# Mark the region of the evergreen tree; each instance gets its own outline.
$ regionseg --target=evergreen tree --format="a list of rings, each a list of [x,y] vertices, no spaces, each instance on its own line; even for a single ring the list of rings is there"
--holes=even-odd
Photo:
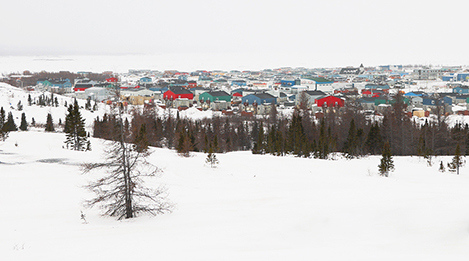
[[[4,110],[2,106],[0,109],[0,139],[4,141],[5,141],[8,136],[9,131],[6,128],[6,115]]]
[[[449,170],[449,171],[453,172],[457,172],[457,175],[459,175],[459,170],[464,164],[464,162],[462,158],[460,149],[460,145],[458,144],[455,150],[455,154],[453,158],[451,163],[448,164]]]
[[[219,148],[218,135],[216,134],[214,134],[213,148],[214,152],[219,152]]]
[[[358,132],[356,128],[354,119],[352,119],[350,123],[350,125],[347,138],[344,144],[344,149],[343,149],[345,153],[347,158],[353,158],[359,156],[359,150],[358,152],[359,146],[359,137]]]
[[[10,131],[17,131],[18,129],[16,123],[15,125],[14,119],[11,111],[10,113],[9,111],[8,115],[7,120],[4,126],[5,130],[9,132]]]
[[[259,126],[257,138],[256,142],[254,144],[252,151],[253,154],[263,154],[265,153],[264,142],[264,135],[263,122],[261,122]]]
[[[21,116],[21,121],[19,129],[23,131],[26,131],[28,127],[28,124],[26,120],[26,116],[24,112],[23,112]]]
[[[276,130],[276,126],[272,126],[268,129],[266,145],[266,151],[264,152],[271,154],[276,155],[277,151],[276,144],[276,135],[277,131]]]
[[[440,163],[439,171],[443,173],[444,171],[445,173],[445,168],[443,163],[441,160]]]
[[[387,177],[389,176],[389,172],[394,170],[394,165],[392,157],[391,150],[389,143],[390,142],[385,142],[383,149],[382,156],[380,163],[378,166],[380,175],[383,176]]]
[[[65,122],[64,132],[66,133],[66,141],[65,141],[67,148],[75,150],[86,150],[87,138],[85,127],[85,120],[82,118],[77,101],[75,99],[74,105],[70,105],[68,109],[68,114],[66,115]]]
[[[140,127],[139,131],[135,138],[134,143],[137,151],[139,152],[143,152],[147,151],[149,147],[149,143],[147,137],[146,124],[142,124]]]
[[[22,100],[18,101],[17,108],[18,111],[22,111],[23,110],[23,106],[21,102],[21,101]]]
[[[382,148],[383,144],[382,138],[380,130],[378,123],[374,123],[371,127],[368,133],[368,135],[365,142],[365,146],[369,153],[373,155],[376,155],[380,153],[380,149]]]
[[[87,110],[91,110],[91,97],[89,97],[88,96],[87,101],[85,105],[85,109]]]
[[[288,150],[297,156],[304,156],[309,157],[309,142],[306,137],[303,126],[302,117],[300,111],[296,110],[293,114],[290,126],[289,125],[287,143]]]
[[[45,131],[48,132],[54,132],[55,130],[53,122],[52,115],[49,113],[48,113],[46,121]]]
[[[319,139],[316,145],[316,148],[317,152],[315,153],[317,158],[324,159],[328,157],[330,150],[329,152],[330,147],[329,146],[330,142],[329,139],[329,135],[326,134],[325,125],[326,125],[324,119],[322,119],[320,123]]]
[[[211,168],[215,168],[216,166],[219,162],[215,154],[211,145],[210,146],[207,156],[206,161],[206,163],[210,165]]]

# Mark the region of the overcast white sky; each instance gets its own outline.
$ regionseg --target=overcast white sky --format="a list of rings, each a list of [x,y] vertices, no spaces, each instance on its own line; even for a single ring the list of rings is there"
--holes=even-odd
[[[205,55],[216,65],[217,58],[222,65],[233,57],[243,57],[246,66],[262,64],[262,60],[271,61],[263,66],[267,69],[270,65],[315,67],[322,66],[370,65],[419,63],[432,64],[469,64],[469,53],[466,48],[469,37],[467,15],[469,8],[469,1],[430,1],[401,0],[395,1],[342,0],[310,1],[292,0],[288,1],[242,0],[235,1],[209,0],[182,0],[160,1],[128,0],[85,0],[75,1],[53,0],[16,0],[2,3],[0,56],[37,55],[54,56],[81,55],[153,55],[197,57],[202,60]]]

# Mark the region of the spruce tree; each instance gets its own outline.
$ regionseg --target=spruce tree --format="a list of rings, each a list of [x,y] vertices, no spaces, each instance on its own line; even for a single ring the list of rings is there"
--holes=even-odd
[[[302,117],[300,111],[296,110],[293,114],[290,126],[289,125],[287,142],[288,150],[295,155],[300,157],[302,156],[309,157],[310,152],[309,151],[310,146],[305,134],[302,121]]]
[[[373,155],[377,155],[379,153],[383,143],[379,125],[377,124],[379,123],[374,123],[371,127],[368,133],[368,134],[367,138],[365,142],[365,146],[369,153]]]
[[[140,127],[139,131],[135,138],[134,142],[136,150],[139,152],[143,152],[147,151],[149,147],[149,143],[147,137],[146,124],[142,124]]]
[[[26,120],[26,116],[24,112],[23,112],[21,116],[21,121],[19,129],[23,131],[26,131],[28,127],[28,124]]]
[[[53,122],[52,115],[49,113],[48,113],[46,121],[45,131],[48,132],[54,132],[55,130]],[[33,119],[34,121],[34,118]]]
[[[252,151],[253,154],[263,154],[265,153],[264,146],[264,134],[263,123],[261,122],[259,126],[257,138],[256,142],[254,144]]]
[[[87,101],[85,105],[85,109],[87,110],[91,110],[91,97],[89,97],[88,96]]]
[[[216,166],[219,162],[216,156],[213,151],[213,146],[212,148],[211,144],[207,155],[206,162],[206,163],[210,165],[211,168],[215,168]]]
[[[451,163],[448,164],[449,170],[449,171],[453,172],[457,172],[457,175],[459,175],[459,170],[464,164],[464,162],[462,158],[460,149],[460,145],[458,144],[455,150],[455,154],[453,158]]]
[[[358,147],[358,138],[357,131],[354,120],[353,118],[350,123],[350,125],[347,138],[344,144],[344,150],[346,157],[350,159],[359,156]]]
[[[439,171],[443,173],[444,171],[445,173],[445,168],[443,163],[441,160],[440,163]]]
[[[4,110],[2,106],[0,109],[0,139],[4,141],[8,136],[9,131],[6,128],[6,115]]]
[[[213,148],[214,152],[219,152],[219,148],[218,135],[216,134],[214,134]]]
[[[66,115],[65,122],[64,132],[66,133],[66,141],[65,141],[67,148],[75,150],[86,150],[87,146],[87,137],[85,129],[85,120],[82,118],[77,101],[75,100],[74,104],[69,106],[68,110],[68,114]]]
[[[316,147],[317,152],[315,153],[319,159],[327,159],[329,152],[330,147],[329,146],[330,142],[329,140],[330,136],[326,134],[325,125],[326,125],[324,119],[322,119],[320,123],[319,138]]]
[[[10,131],[16,131],[18,130],[17,126],[14,121],[13,117],[12,112],[9,112],[8,115],[7,120],[4,126],[5,130],[9,132]]]
[[[389,172],[394,170],[394,165],[393,161],[390,147],[389,142],[385,142],[383,149],[382,156],[380,163],[378,166],[380,175],[383,176],[387,177],[389,176]]]

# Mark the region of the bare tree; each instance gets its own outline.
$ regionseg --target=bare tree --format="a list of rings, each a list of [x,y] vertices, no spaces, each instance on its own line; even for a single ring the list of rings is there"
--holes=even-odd
[[[172,211],[172,204],[166,199],[166,190],[162,187],[154,189],[145,186],[144,179],[147,177],[154,177],[158,172],[158,168],[147,161],[148,156],[152,153],[147,148],[143,149],[136,144],[132,144],[128,142],[130,135],[124,128],[123,112],[123,107],[118,105],[115,128],[115,137],[110,141],[105,149],[105,162],[101,163],[92,163],[83,165],[83,172],[86,173],[101,169],[107,169],[107,175],[85,186],[97,195],[93,199],[86,201],[87,205],[91,207],[97,205],[105,209],[104,215],[114,216],[119,219],[126,218],[133,218],[140,213],[149,213],[154,215],[166,213]]]

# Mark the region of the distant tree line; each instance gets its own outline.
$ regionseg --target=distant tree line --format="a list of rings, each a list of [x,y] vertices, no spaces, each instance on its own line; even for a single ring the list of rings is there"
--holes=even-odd
[[[157,115],[153,109],[134,110],[129,118],[125,120],[124,128],[129,134],[128,142],[133,142],[144,125],[144,136],[150,146],[173,148],[183,156],[192,151],[209,153],[210,148],[216,153],[251,150],[253,154],[292,155],[326,159],[334,152],[341,152],[349,158],[360,157],[366,155],[381,155],[384,143],[388,142],[392,155],[417,155],[425,157],[433,155],[453,155],[457,146],[461,146],[462,155],[469,155],[469,128],[467,124],[458,123],[449,127],[442,115],[422,123],[413,121],[404,112],[405,106],[401,97],[395,97],[396,103],[380,117],[367,117],[352,105],[342,110],[327,109],[321,117],[316,117],[309,111],[300,107],[289,117],[282,117],[275,112],[267,117],[258,118],[254,117],[232,116],[214,117],[209,119],[193,120],[172,115],[168,112],[163,116]],[[108,115],[95,119],[93,135],[99,138],[109,139],[112,135],[111,131],[116,119]]]

